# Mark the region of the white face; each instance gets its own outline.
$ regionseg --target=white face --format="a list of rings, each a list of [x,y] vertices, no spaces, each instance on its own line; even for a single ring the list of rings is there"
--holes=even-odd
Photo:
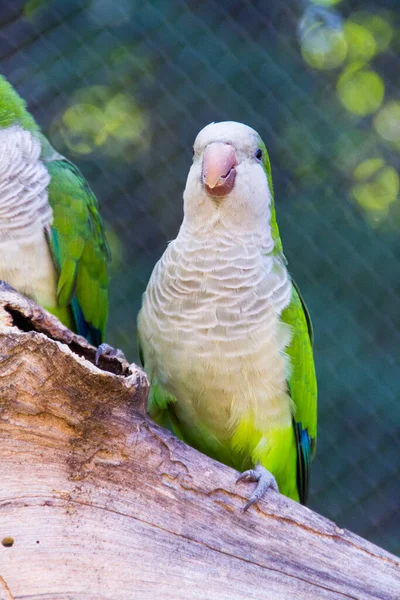
[[[233,122],[211,123],[200,131],[195,141],[193,163],[188,175],[184,196],[185,222],[195,229],[205,229],[219,225],[234,232],[261,233],[269,230],[271,196],[265,171],[262,162],[262,142],[257,132],[244,124]]]

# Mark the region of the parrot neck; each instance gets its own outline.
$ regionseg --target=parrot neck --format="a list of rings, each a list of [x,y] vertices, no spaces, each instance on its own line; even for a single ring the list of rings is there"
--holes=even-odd
[[[49,173],[40,160],[41,147],[38,139],[18,125],[13,126],[0,130],[0,245],[7,244],[12,240],[23,240],[29,242],[39,235],[43,237],[43,232],[51,226],[53,214],[48,201],[47,187],[50,181]]]
[[[263,254],[268,255],[273,253],[275,245],[270,224],[270,208],[260,221],[254,223],[252,227],[243,227],[243,224],[234,220],[222,219],[217,213],[210,215],[210,218],[200,221],[190,219],[185,216],[182,223],[178,237],[184,239],[200,246],[212,244],[217,251],[219,243],[235,246],[248,247],[258,247]]]
[[[236,235],[221,226],[220,230],[205,228],[196,231],[196,236],[192,229],[183,222],[177,238],[170,244],[168,256],[175,265],[173,281],[180,279],[202,280],[202,286],[207,287],[207,280],[216,294],[216,301],[229,295],[236,299],[239,290],[252,297],[259,283],[261,287],[256,295],[274,306],[278,314],[289,304],[291,295],[291,283],[283,255],[274,253],[274,244],[270,230],[264,235],[260,232],[248,232],[238,231]],[[245,310],[240,318],[247,319]]]

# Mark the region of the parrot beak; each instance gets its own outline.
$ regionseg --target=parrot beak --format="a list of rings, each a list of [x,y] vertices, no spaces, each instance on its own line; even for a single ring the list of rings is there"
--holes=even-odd
[[[208,145],[204,152],[202,170],[202,177],[205,188],[209,196],[218,197],[226,196],[232,190],[235,180],[236,174],[237,158],[234,148],[229,144],[219,142],[215,142]]]

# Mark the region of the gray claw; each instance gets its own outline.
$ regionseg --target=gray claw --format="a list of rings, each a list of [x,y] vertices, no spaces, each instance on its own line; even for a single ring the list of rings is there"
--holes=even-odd
[[[260,465],[256,465],[255,469],[248,470],[244,472],[238,477],[237,481],[257,482],[256,488],[244,508],[245,513],[251,505],[260,500],[269,488],[271,488],[279,493],[279,489],[275,477],[266,469]]]
[[[126,358],[122,350],[113,347],[106,343],[102,343],[97,347],[95,358],[95,363],[97,367],[99,362],[99,361],[102,356],[106,356],[109,358],[117,358],[126,362]]]

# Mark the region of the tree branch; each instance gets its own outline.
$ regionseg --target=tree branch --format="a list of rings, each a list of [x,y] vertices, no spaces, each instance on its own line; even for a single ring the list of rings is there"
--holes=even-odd
[[[395,557],[311,511],[272,491],[256,506],[243,514],[243,508],[251,490],[248,484],[235,484],[237,473],[190,448],[145,417],[144,408],[148,391],[147,379],[139,368],[117,358],[102,357],[100,369],[94,365],[95,349],[33,303],[16,293],[6,284],[0,284],[0,542],[0,600],[16,598],[67,600],[123,600],[260,599],[286,600],[325,599],[392,600],[400,596],[400,563]]]

